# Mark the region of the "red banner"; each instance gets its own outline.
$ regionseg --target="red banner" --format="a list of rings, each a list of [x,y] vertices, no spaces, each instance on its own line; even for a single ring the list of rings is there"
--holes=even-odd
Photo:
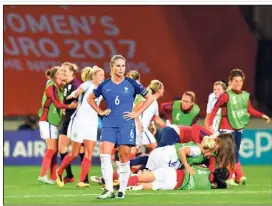
[[[256,50],[256,40],[250,32],[237,7],[229,6],[4,6],[4,115],[17,115],[36,114],[41,104],[41,99],[45,84],[44,70],[55,65],[59,65],[65,61],[75,62],[81,68],[92,65],[98,65],[108,71],[108,65],[111,55],[118,53],[123,55],[128,59],[127,69],[137,69],[142,75],[142,84],[147,85],[151,79],[160,79],[165,85],[165,96],[159,101],[170,101],[176,96],[180,96],[186,89],[195,91],[197,100],[203,115],[205,112],[208,95],[212,90],[212,85],[214,81],[227,78],[229,71],[233,68],[240,68],[245,71],[247,78],[245,88],[251,93],[254,88],[254,81]]]

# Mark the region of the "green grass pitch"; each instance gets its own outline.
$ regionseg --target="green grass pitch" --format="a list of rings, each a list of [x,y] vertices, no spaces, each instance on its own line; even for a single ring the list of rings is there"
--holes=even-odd
[[[201,191],[197,190],[185,191],[127,191],[125,199],[96,200],[96,196],[102,192],[100,186],[92,183],[90,188],[77,188],[75,183],[66,184],[64,188],[59,188],[55,185],[47,185],[37,182],[37,178],[41,167],[33,166],[4,166],[4,204],[104,204],[187,204],[272,204],[272,170],[271,166],[245,166],[244,171],[248,179],[248,184],[245,186],[241,186],[234,188],[222,190],[217,190]],[[91,175],[100,175],[100,167],[94,166],[91,170]],[[77,182],[79,175],[79,166],[71,166],[76,177]]]

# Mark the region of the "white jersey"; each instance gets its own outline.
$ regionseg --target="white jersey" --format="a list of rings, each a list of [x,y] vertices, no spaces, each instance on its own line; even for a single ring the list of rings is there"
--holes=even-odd
[[[153,116],[155,116],[159,115],[158,103],[155,99],[152,104],[140,115],[140,121],[142,126],[144,130],[148,130],[148,128],[152,120]]]
[[[210,114],[214,106],[218,99],[219,98],[216,98],[214,93],[211,93],[208,98],[208,102],[206,112],[208,114]],[[221,117],[221,109],[219,109],[213,121],[213,123],[212,127],[215,132],[218,131]]]
[[[93,92],[94,88],[92,81],[87,81],[83,83],[78,87],[84,90],[84,94],[83,92],[79,97],[78,105],[76,110],[72,116],[71,115],[71,119],[80,119],[80,121],[90,125],[98,126],[98,115],[96,111],[91,107],[87,101],[88,96]],[[102,97],[95,99],[95,102],[99,105],[102,99]]]

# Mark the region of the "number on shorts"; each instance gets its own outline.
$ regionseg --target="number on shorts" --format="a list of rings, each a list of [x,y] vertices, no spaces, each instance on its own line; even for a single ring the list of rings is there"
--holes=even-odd
[[[115,100],[115,104],[118,105],[120,104],[119,96],[116,96]]]

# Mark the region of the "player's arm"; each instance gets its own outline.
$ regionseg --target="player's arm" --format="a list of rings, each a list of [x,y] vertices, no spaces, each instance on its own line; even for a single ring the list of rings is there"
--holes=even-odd
[[[145,94],[144,97],[145,99],[146,97],[146,101],[144,101],[142,106],[138,108],[138,110],[136,112],[136,116],[138,116],[142,113],[151,105],[154,100],[154,99],[152,94],[147,92],[146,96]]]
[[[254,108],[252,105],[250,100],[248,100],[248,113],[253,116],[265,119],[268,124],[270,122],[270,118],[266,115],[262,113],[255,109]]]
[[[206,114],[206,115],[204,123],[205,128],[208,128],[209,124],[208,124],[210,117],[211,112],[213,108],[211,96],[209,96],[207,105]]]
[[[70,109],[75,108],[77,107],[77,103],[75,102],[70,103],[72,104],[66,105],[68,104],[64,104],[59,100],[58,96],[58,92],[57,89],[53,86],[49,86],[46,90],[45,92],[47,97],[51,99],[56,108],[61,109]]]
[[[89,86],[88,82],[85,82],[83,83],[74,91],[65,99],[75,99],[77,98],[83,93],[87,90],[88,90]]]
[[[161,127],[163,128],[166,127],[166,123],[161,119],[159,115],[155,115],[152,120]]]
[[[192,167],[188,164],[187,159],[187,157],[194,157],[199,155],[200,153],[201,155],[201,150],[198,146],[194,146],[192,147],[184,147],[179,149],[179,153],[181,161],[185,168],[189,173],[193,175],[194,173],[195,175],[195,173]]]
[[[139,116],[135,118],[135,120],[137,127],[139,131],[137,132],[141,133],[143,130],[143,128],[141,124]],[[135,106],[134,105],[133,112],[135,112],[143,105],[143,101],[138,102]]]

